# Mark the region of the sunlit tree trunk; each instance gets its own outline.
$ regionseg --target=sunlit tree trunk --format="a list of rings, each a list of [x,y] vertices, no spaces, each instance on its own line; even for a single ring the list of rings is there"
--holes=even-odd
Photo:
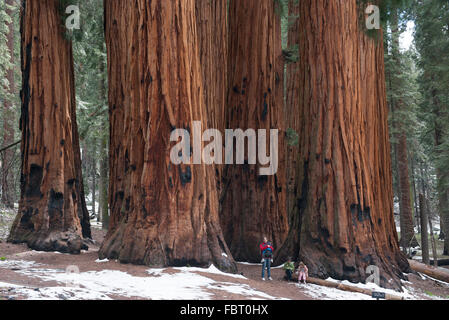
[[[85,219],[86,208],[83,197],[80,153],[76,120],[72,49],[70,41],[65,39],[59,11],[59,0],[29,0],[23,2],[21,27],[22,33],[22,112],[21,119],[22,141],[21,196],[19,212],[14,223],[8,240],[15,243],[26,243],[35,250],[79,253],[81,249],[86,248],[82,236],[90,237],[90,224]]]
[[[218,200],[213,166],[199,165],[174,165],[170,159],[170,135],[174,128],[192,128],[192,121],[201,121],[203,128],[207,128],[207,119],[198,49],[194,0],[152,1],[105,0],[106,41],[108,52],[110,88],[109,101],[111,117],[111,183],[120,182],[111,188],[111,221],[108,234],[100,251],[100,257],[116,258],[122,262],[158,266],[170,266],[187,265],[206,266],[212,263],[224,270],[235,271],[236,266],[222,236],[218,218]]]

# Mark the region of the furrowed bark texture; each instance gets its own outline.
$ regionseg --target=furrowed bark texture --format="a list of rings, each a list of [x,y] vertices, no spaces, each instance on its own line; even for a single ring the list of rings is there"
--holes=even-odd
[[[75,111],[72,48],[70,42],[64,39],[64,31],[59,14],[59,0],[29,0],[23,2],[21,27],[22,35],[22,72],[23,76],[21,125],[22,137],[21,198],[19,205],[19,212],[14,223],[8,241],[15,243],[27,243],[30,248],[37,250],[79,253],[81,249],[88,249],[83,241],[83,233],[89,234],[90,230],[83,230],[80,220],[82,209],[80,205],[83,199],[81,191],[82,185],[80,168],[79,147]]]
[[[194,0],[150,1],[106,0],[105,5],[106,39],[108,51],[110,86],[109,100],[111,117],[111,180],[120,182],[111,188],[111,220],[108,234],[100,251],[100,258],[114,258],[126,263],[143,264],[155,266],[179,266],[183,265],[206,266],[213,262],[221,270],[236,271],[236,266],[222,236],[218,216],[218,198],[215,184],[214,167],[202,165],[172,165],[170,158],[170,134],[174,128],[191,128],[192,121],[201,121],[203,128],[207,128],[207,117],[205,108],[196,30],[195,5]]]
[[[273,176],[259,176],[259,165],[226,165],[223,172],[223,184],[222,209],[220,217],[225,237],[233,255],[237,260],[256,262],[260,261],[259,244],[266,235],[274,244],[275,248],[279,248],[286,237],[288,226],[288,220],[286,210],[286,192],[284,139],[285,133],[283,95],[283,74],[280,30],[280,17],[275,12],[275,2],[251,0],[247,1],[230,0],[229,23],[228,97],[226,112],[226,129],[256,129],[266,129],[268,138],[270,129],[279,129],[279,171]],[[245,160],[248,160],[247,150],[245,150]]]
[[[361,27],[356,0],[340,1],[319,1],[305,0],[300,2],[300,62],[301,78],[300,101],[300,151],[298,165],[298,212],[301,218],[300,250],[299,257],[308,265],[310,274],[322,278],[329,277],[363,283],[367,277],[365,270],[370,264],[380,267],[381,284],[386,287],[401,288],[402,271],[409,270],[409,265],[399,248],[393,213],[391,165],[387,118],[388,113],[384,75],[383,44],[368,36]]]
[[[204,91],[204,97],[208,127],[216,129],[223,133],[225,128],[225,112],[227,85],[227,1],[219,0],[195,0],[198,42],[200,59],[200,64],[202,72]],[[218,194],[221,195],[222,188],[221,179],[223,166],[216,164],[216,177]]]
[[[200,62],[203,79],[205,103],[209,128],[214,128],[222,131],[224,127],[227,79],[227,5],[226,1],[220,0],[195,0],[198,42],[200,58]]]

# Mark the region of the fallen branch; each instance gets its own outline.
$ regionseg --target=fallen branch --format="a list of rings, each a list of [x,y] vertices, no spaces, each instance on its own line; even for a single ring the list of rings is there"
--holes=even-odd
[[[449,283],[449,270],[444,269],[426,265],[417,261],[413,260],[409,260],[409,263],[412,270],[426,275],[438,280]]]
[[[8,146],[1,149],[0,148],[0,153],[5,151],[21,143],[21,141],[18,141]]]
[[[349,292],[352,292],[364,294],[369,296],[373,296],[373,290],[358,287],[344,284],[332,281],[324,280],[316,278],[308,278],[307,282],[321,286],[323,286]],[[385,299],[388,300],[403,300],[403,297],[390,294],[386,293],[385,295]]]

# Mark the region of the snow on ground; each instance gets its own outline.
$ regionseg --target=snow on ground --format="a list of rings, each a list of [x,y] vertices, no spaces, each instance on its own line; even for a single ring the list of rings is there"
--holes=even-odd
[[[262,263],[257,263],[241,262],[237,262],[235,263],[244,265],[253,266],[259,266],[260,268],[261,264]],[[282,264],[278,266],[272,266],[271,269],[282,269],[284,265],[285,264]]]
[[[364,294],[358,293],[348,292],[340,290],[333,288],[325,287],[312,284],[303,285],[301,284],[296,284],[294,285],[302,289],[304,293],[312,298],[316,299],[325,300],[373,300],[370,296]]]
[[[12,285],[8,284],[0,283],[0,288],[4,287],[9,288],[13,286],[13,290],[10,291],[11,296],[13,295],[26,297],[29,300],[113,300],[105,294],[81,288],[71,287],[56,287],[34,288],[29,288],[21,286],[17,286]]]
[[[166,269],[148,269],[149,277],[141,277],[133,276],[125,272],[113,270],[93,271],[78,273],[70,273],[60,269],[48,269],[47,266],[30,261],[0,261],[0,269],[5,268],[14,270],[18,273],[30,277],[35,277],[45,281],[57,281],[61,286],[41,288],[28,288],[0,282],[0,288],[12,288],[10,295],[22,296],[32,300],[43,299],[63,299],[82,300],[86,299],[105,300],[114,297],[141,298],[155,300],[205,300],[212,299],[214,295],[210,290],[218,290],[259,299],[275,299],[277,298],[256,290],[246,284],[216,281],[199,273],[226,276],[230,278],[247,279],[242,276],[225,274],[213,266],[208,269],[192,268],[175,268],[176,273],[165,273]]]
[[[213,265],[212,265],[207,269],[201,268],[183,267],[177,268],[173,268],[174,270],[178,270],[184,272],[204,272],[212,274],[221,275],[229,277],[231,277],[239,279],[247,279],[247,278],[241,275],[237,275],[228,273],[225,273],[221,271]]]
[[[360,283],[355,284],[348,281],[341,281],[330,278],[326,280],[329,281],[359,288],[366,289],[377,292],[384,292],[384,293],[396,296],[402,297],[405,299],[414,299],[415,297],[409,293],[406,287],[404,286],[403,288],[404,292],[398,292],[394,290],[389,289],[385,289],[371,282],[366,284]]]
[[[313,298],[323,300],[373,300],[372,296],[360,293],[349,292],[327,287],[310,284],[305,285],[301,284],[294,284],[297,286],[307,295]],[[381,292],[403,298],[405,300],[421,300],[423,299],[444,300],[443,298],[436,296],[432,296],[418,292],[410,286],[412,284],[407,281],[402,281],[403,287],[403,292],[399,292],[389,289],[385,289],[373,283],[366,283],[368,284],[359,283],[355,284],[348,281],[339,281],[328,277],[327,281],[333,282],[360,288],[366,289],[377,292]]]

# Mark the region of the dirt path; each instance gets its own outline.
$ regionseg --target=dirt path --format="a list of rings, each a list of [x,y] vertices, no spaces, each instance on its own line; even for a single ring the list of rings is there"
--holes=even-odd
[[[9,265],[5,268],[0,268],[0,299],[24,299],[28,296],[16,294],[14,286],[25,287],[38,293],[50,287],[60,289],[62,293],[56,293],[56,299],[70,299],[74,292],[64,292],[65,284],[53,279],[49,280],[44,277],[34,275],[44,275],[48,271],[52,274],[58,273],[64,274],[68,266],[76,266],[80,273],[122,272],[128,276],[138,277],[144,280],[160,277],[167,274],[180,276],[185,270],[170,268],[160,270],[159,274],[152,275],[148,273],[149,268],[145,266],[125,265],[114,261],[98,262],[98,250],[105,233],[101,229],[93,228],[93,236],[94,242],[87,251],[79,255],[70,255],[54,253],[47,253],[31,251],[25,245],[14,245],[3,242],[0,243],[0,258],[4,257],[8,261],[16,261],[21,263]],[[223,300],[271,299],[313,300],[318,298],[310,293],[312,287],[297,286],[295,283],[288,283],[283,280],[284,272],[281,268],[272,268],[272,281],[261,281],[261,265],[238,264],[239,273],[245,277],[233,277],[219,273],[215,274],[206,271],[194,270],[192,274],[203,277],[200,279],[209,279],[209,284],[202,289],[205,293],[205,298]],[[427,279],[423,279],[417,275],[409,275],[409,281],[407,285],[416,297],[421,299],[442,298],[449,299],[449,285]],[[143,299],[141,295],[125,294],[112,291],[96,298],[126,299]],[[325,292],[324,298],[338,297],[335,293]],[[351,299],[351,296],[343,296],[341,298]],[[322,288],[313,287],[315,291]],[[89,290],[81,285],[81,289]],[[118,288],[122,284],[117,284]]]

